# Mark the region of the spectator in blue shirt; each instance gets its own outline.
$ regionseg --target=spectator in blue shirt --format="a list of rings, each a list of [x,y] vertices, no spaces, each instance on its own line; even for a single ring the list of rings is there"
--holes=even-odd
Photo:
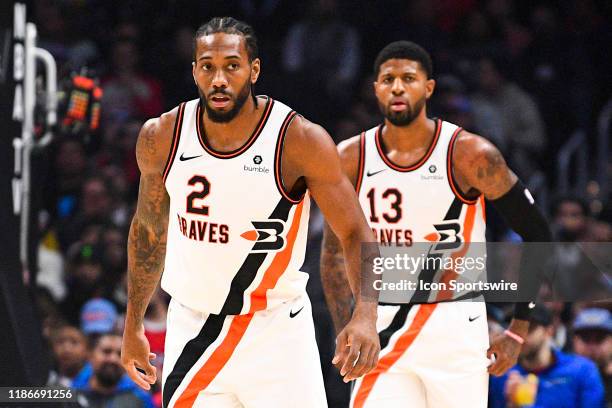
[[[533,310],[529,332],[519,356],[519,363],[503,376],[491,378],[490,386],[489,407],[494,408],[516,408],[520,407],[539,408],[604,408],[604,387],[596,365],[589,359],[576,355],[564,353],[552,347],[552,315],[545,307],[537,305]],[[534,403],[525,402],[525,389],[530,387],[522,387],[522,383],[527,384],[526,378],[530,374],[534,374],[537,378],[537,388],[533,388],[534,396]],[[521,406],[519,400],[523,400]]]
[[[78,392],[81,405],[91,408],[154,408],[151,396],[131,381],[120,364],[120,358],[122,338],[116,334],[103,334],[94,341],[91,352],[90,360],[73,381],[72,386]]]

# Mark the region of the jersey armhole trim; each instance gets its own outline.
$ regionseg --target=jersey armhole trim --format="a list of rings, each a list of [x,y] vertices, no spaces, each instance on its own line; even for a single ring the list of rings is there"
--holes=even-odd
[[[287,130],[290,124],[297,115],[296,111],[290,111],[282,123],[277,141],[275,160],[275,180],[277,188],[283,197],[291,203],[294,204],[298,204],[303,200],[305,193],[298,199],[293,199],[287,191],[286,191],[283,183],[281,171],[282,167],[282,151]]]
[[[466,197],[457,186],[454,178],[452,164],[452,157],[456,140],[459,135],[463,129],[459,126],[455,131],[451,137],[447,153],[447,176],[449,185],[452,191],[457,198],[464,203],[470,205],[476,204],[478,201],[480,196],[473,199]]]
[[[185,108],[185,101],[179,105],[179,107],[174,127],[171,147],[166,163],[164,167],[163,178],[163,182],[165,183],[175,158],[180,138],[181,128],[182,128],[183,116]]]
[[[356,183],[355,188],[357,195],[359,194],[362,183],[363,176],[365,164],[365,132],[360,133],[360,144],[358,160],[358,170]]]

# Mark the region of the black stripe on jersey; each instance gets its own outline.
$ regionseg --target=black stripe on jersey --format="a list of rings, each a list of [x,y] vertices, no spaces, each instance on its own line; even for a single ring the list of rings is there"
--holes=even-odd
[[[425,290],[417,289],[414,293],[409,303],[421,304],[422,303],[428,303],[429,296],[431,291],[430,289]],[[418,276],[418,280],[423,282],[432,283],[436,274],[440,270],[435,268],[425,268],[420,271]],[[433,254],[428,253],[426,259],[434,259],[441,258],[441,254]],[[435,265],[442,262],[432,261],[426,261],[426,265]]]
[[[445,221],[450,220],[458,220],[460,217],[463,205],[463,202],[457,197],[455,197],[455,198],[451,204],[444,219]]]
[[[179,106],[174,128],[173,132],[173,136],[171,146],[168,157],[166,163],[164,167],[163,178],[164,184],[166,180],[173,162],[175,158],[180,138],[181,128],[182,128],[183,116],[185,108],[185,104],[183,101]]]
[[[289,201],[294,204],[301,202],[305,193],[305,189],[297,200],[290,196],[293,191],[287,192],[284,185],[281,172],[282,170],[282,154],[284,146],[284,141],[287,130],[290,124],[297,115],[296,111],[291,111],[286,117],[281,126],[277,140],[277,143],[275,151],[275,179],[277,188],[282,196]]]
[[[456,220],[460,218],[464,203],[456,196],[448,209],[443,221]],[[429,296],[431,291],[429,290],[416,290],[413,294],[410,300],[409,304],[419,304],[428,303]],[[417,280],[428,283],[432,283],[436,274],[439,270],[435,269],[422,269],[419,273]],[[429,252],[426,259],[441,258],[441,254],[431,254]],[[379,304],[397,305],[398,303],[390,302],[392,303],[384,303],[380,302]],[[427,261],[426,265],[434,265],[439,262],[431,262]]]
[[[219,336],[223,327],[226,316],[210,314],[206,320],[197,336],[186,343],[176,363],[172,369],[165,382],[163,389],[163,407],[168,407],[171,400],[178,387],[179,387],[186,375],[204,353]]]
[[[236,274],[232,280],[230,287],[229,293],[220,312],[223,315],[231,315],[240,314],[242,310],[244,302],[244,293],[254,280],[268,253],[266,252],[250,252],[247,256]],[[279,219],[286,222],[293,204],[282,197],[279,202],[268,219]]]
[[[355,188],[357,195],[359,195],[360,189],[362,184],[365,164],[365,132],[360,133],[360,144],[358,162],[358,170],[356,183]]]
[[[382,351],[389,343],[391,336],[399,330],[400,330],[406,321],[409,312],[412,306],[411,304],[401,304],[399,308],[388,327],[382,330],[379,334],[380,347]]]

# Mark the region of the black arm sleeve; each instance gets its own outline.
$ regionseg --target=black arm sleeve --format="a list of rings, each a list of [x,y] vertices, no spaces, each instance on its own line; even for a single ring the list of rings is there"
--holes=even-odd
[[[548,243],[552,241],[552,234],[548,223],[527,189],[519,179],[507,193],[491,202],[510,227],[527,243],[532,242]],[[529,298],[535,300],[541,284],[545,260],[550,258],[541,251],[551,247],[550,245],[536,246],[524,245],[520,264],[519,287],[527,289]],[[529,303],[520,302],[515,305],[514,317],[523,320],[528,320],[530,313]]]

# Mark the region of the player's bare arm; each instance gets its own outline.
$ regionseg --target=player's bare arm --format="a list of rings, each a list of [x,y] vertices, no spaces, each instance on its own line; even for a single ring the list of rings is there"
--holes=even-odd
[[[331,138],[323,128],[300,117],[296,117],[289,128],[285,142],[282,168],[283,180],[286,186],[293,186],[302,177],[343,249],[349,281],[355,300],[355,308],[350,321],[337,337],[336,354],[333,361],[347,382],[368,373],[376,365],[380,348],[376,327],[378,292],[374,290],[373,283],[375,277],[370,268],[362,268],[362,258],[369,259],[366,253],[361,256],[361,243],[366,242],[375,242],[374,238],[363,214],[353,187],[343,172],[336,148]],[[350,293],[346,291],[341,296],[345,296],[350,303]]]
[[[477,135],[464,131],[458,137],[453,153],[453,172],[459,189],[468,197],[476,197],[481,194],[494,204],[496,208],[514,230],[527,242],[541,241],[545,242],[551,240],[550,231],[546,222],[536,206],[525,197],[524,188],[517,177],[507,165],[501,153],[491,142]],[[517,361],[521,346],[515,339],[506,335],[501,335],[491,341],[491,346],[487,354],[489,358],[494,353],[497,359],[489,368],[489,372],[494,375],[501,375],[513,366]],[[518,304],[517,309],[520,313],[515,313],[508,330],[524,339],[527,335],[529,326],[527,318],[522,316],[527,312],[522,310],[527,308],[527,304]],[[523,258],[529,256],[524,252]]]
[[[146,309],[162,273],[166,249],[169,203],[169,198],[163,182],[163,171],[170,147],[172,130],[176,116],[176,110],[157,118],[147,121],[143,126],[138,137],[136,148],[137,163],[141,172],[137,208],[131,224],[128,240],[128,300],[122,350],[122,362],[129,376],[142,388],[149,389],[156,379],[156,370],[148,361],[155,356],[150,353],[149,344],[144,334],[143,320]],[[137,368],[145,372],[145,374],[138,372]]]
[[[326,301],[337,333],[341,331],[350,320],[352,303],[351,286],[355,283],[349,283],[346,274],[342,245],[327,223],[325,222],[320,265],[320,273]],[[359,137],[357,136],[340,143],[338,147],[343,172],[348,177],[354,188],[357,180],[359,148]]]

